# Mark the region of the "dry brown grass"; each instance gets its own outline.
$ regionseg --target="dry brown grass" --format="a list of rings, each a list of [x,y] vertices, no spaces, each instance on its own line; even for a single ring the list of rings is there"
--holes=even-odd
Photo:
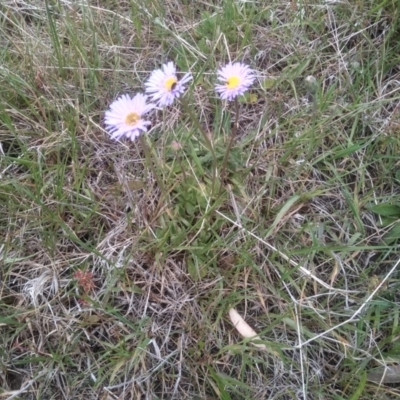
[[[373,369],[398,363],[398,282],[396,241],[383,241],[385,233],[397,226],[399,215],[384,216],[371,210],[371,204],[398,204],[399,103],[398,34],[397,8],[391,3],[282,2],[96,1],[5,1],[0,6],[0,151],[0,233],[2,269],[0,293],[0,399],[20,399],[395,399],[400,393],[394,384],[371,378]],[[223,106],[213,93],[214,69],[230,58],[248,62],[259,74],[253,100],[240,103],[240,125],[220,197],[210,192],[212,159],[194,123],[179,105],[153,116],[153,127],[147,138],[157,176],[149,169],[141,143],[112,142],[103,128],[103,112],[118,94],[140,91],[149,72],[166,60],[174,60],[182,71],[191,70],[196,78],[187,98],[214,142],[217,159],[222,161],[231,130],[232,108]],[[241,339],[226,314],[234,306],[262,337],[266,350],[260,351]],[[310,75],[318,80],[314,93],[303,79]],[[174,140],[184,146],[178,154],[170,148]]]

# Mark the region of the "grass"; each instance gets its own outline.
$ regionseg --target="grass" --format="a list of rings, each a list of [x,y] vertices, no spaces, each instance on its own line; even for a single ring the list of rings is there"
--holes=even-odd
[[[400,356],[398,240],[400,236],[399,92],[399,2],[394,0],[341,2],[315,1],[283,2],[183,1],[5,0],[0,6],[0,235],[1,241],[0,330],[0,399],[348,399],[399,399],[397,374]],[[153,130],[144,138],[152,159],[146,158],[142,142],[111,141],[103,126],[104,111],[118,94],[139,92],[152,69],[171,59],[184,71],[192,71],[195,81],[184,98],[213,142],[217,167],[221,169],[234,119],[234,106],[221,103],[213,89],[215,69],[230,59],[244,61],[257,71],[258,83],[240,102],[239,126],[228,161],[226,176],[211,179],[215,161],[193,118],[179,103],[152,116]],[[229,319],[228,312],[233,306],[258,333],[266,349],[257,348],[241,337]]]

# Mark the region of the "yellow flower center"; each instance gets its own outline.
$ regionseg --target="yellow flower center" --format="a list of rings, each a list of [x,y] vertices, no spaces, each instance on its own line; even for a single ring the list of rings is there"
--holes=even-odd
[[[176,77],[169,77],[165,82],[164,86],[167,91],[172,91],[175,87],[177,83],[177,81]]]
[[[233,89],[237,88],[237,87],[240,83],[240,78],[236,76],[232,76],[227,79],[227,81],[226,85],[227,89]]]
[[[126,116],[125,121],[126,124],[131,126],[135,126],[140,119],[141,117],[137,113],[133,112],[131,112]]]

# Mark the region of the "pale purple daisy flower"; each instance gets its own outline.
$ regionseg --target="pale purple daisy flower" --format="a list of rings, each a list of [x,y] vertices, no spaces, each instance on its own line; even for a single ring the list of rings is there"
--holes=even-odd
[[[145,92],[151,95],[151,100],[157,102],[157,106],[163,107],[171,105],[175,98],[179,98],[184,93],[185,89],[184,85],[192,79],[192,75],[189,73],[185,74],[181,80],[178,80],[176,73],[176,67],[173,62],[169,62],[164,64],[161,69],[158,69],[152,72],[148,80],[145,84],[146,87]]]
[[[230,101],[247,91],[254,81],[256,79],[254,71],[246,65],[237,61],[236,63],[230,63],[223,67],[218,70],[218,80],[225,82],[222,84],[218,84],[214,87],[222,99]]]
[[[132,98],[128,95],[123,95],[113,102],[110,106],[110,110],[106,111],[105,116],[105,120],[106,128],[111,135],[111,139],[119,139],[124,136],[133,141],[143,132],[147,130],[147,126],[151,125],[151,121],[142,120],[142,116],[156,107],[153,103],[147,104],[147,100],[148,96],[138,93]]]

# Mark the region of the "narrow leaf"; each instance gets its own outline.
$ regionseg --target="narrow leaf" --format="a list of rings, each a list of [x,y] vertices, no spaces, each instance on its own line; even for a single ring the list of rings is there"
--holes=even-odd
[[[368,208],[375,213],[381,216],[399,216],[400,218],[400,206],[392,204],[386,204],[388,203],[383,204],[375,205]]]
[[[264,240],[265,239],[271,235],[276,227],[282,219],[286,213],[290,210],[293,205],[300,200],[300,196],[299,195],[295,195],[288,200],[277,214],[273,223],[264,236]]]
[[[349,399],[350,400],[358,400],[362,395],[363,394],[367,379],[367,375],[365,371],[364,370],[361,376],[360,381],[360,382],[356,390],[353,394]]]

